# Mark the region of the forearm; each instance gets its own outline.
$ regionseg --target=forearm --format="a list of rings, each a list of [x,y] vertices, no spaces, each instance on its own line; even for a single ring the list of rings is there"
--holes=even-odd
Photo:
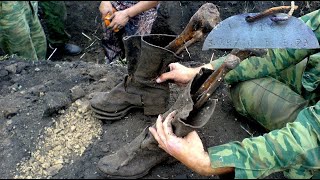
[[[185,163],[181,162],[184,164],[195,172],[199,174],[204,176],[219,175],[229,173],[234,171],[234,167],[218,167],[216,168],[211,166],[211,164],[209,156],[207,152],[204,152],[203,158],[199,159],[193,159],[189,161],[191,162]]]
[[[158,3],[158,1],[139,1],[139,2],[131,7],[124,10],[126,13],[130,18],[135,16],[154,7],[156,7]]]

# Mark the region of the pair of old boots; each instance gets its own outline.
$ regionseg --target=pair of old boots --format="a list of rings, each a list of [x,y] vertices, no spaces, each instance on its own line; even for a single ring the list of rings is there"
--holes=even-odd
[[[167,111],[167,107],[170,92],[168,83],[156,84],[155,79],[166,70],[169,63],[177,61],[180,59],[175,53],[163,47],[175,39],[175,36],[165,35],[149,35],[145,36],[134,36],[124,37],[124,41],[128,63],[128,74],[122,82],[109,92],[102,93],[98,95],[91,100],[91,106],[97,118],[104,120],[116,120],[120,119],[126,115],[130,109],[135,108],[143,109],[145,115],[154,115],[163,114],[164,119],[171,111],[178,111],[172,123],[174,131],[177,136],[182,137],[194,130],[203,127],[208,121],[212,115],[216,104],[216,99],[210,99],[199,109],[194,109],[195,101],[192,96],[201,86],[202,84],[212,72],[204,69],[190,82],[171,108]],[[99,169],[110,177],[125,178],[140,178],[147,174],[151,168],[164,161],[170,157],[167,153],[158,147],[158,144],[146,127],[132,142],[119,149],[116,153],[103,157],[98,164]]]

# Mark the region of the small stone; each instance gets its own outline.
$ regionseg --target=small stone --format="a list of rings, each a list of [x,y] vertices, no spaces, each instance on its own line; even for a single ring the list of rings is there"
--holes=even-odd
[[[6,70],[10,73],[15,74],[16,74],[17,70],[16,64],[11,64],[13,65],[6,66],[5,69]]]
[[[47,169],[47,171],[48,175],[52,176],[56,174],[62,169],[63,165],[62,164],[59,164],[55,165]]]
[[[74,86],[74,87],[70,89],[71,95],[73,101],[83,97],[86,95],[85,91],[79,86]]]
[[[0,78],[3,77],[7,76],[9,73],[7,70],[1,69],[0,70]]]

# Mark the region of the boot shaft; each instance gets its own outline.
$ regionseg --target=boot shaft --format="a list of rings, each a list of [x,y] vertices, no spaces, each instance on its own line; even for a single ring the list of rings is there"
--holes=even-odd
[[[192,131],[198,129],[202,128],[209,121],[213,114],[217,103],[217,99],[209,98],[199,109],[195,109],[194,104],[195,106],[195,101],[193,98],[194,93],[198,90],[213,71],[208,69],[201,69],[200,73],[195,76],[191,82],[189,82],[185,89],[179,96],[176,101],[170,109],[163,114],[164,119],[173,111],[177,111],[176,115],[172,121],[172,125],[173,131],[178,137],[183,137]],[[149,133],[141,144],[142,147],[148,147],[149,149],[157,147],[157,143],[153,136]],[[152,126],[155,127],[155,124]]]
[[[128,64],[128,72],[129,76],[133,76],[134,80],[135,80],[141,83],[148,84],[150,80],[154,81],[156,77],[164,73],[170,63],[175,62],[182,60],[182,57],[177,56],[175,53],[165,48],[168,44],[174,40],[177,36],[173,35],[157,34],[147,35],[141,36],[137,35],[124,37],[123,40],[125,48],[125,52]]]
[[[127,36],[123,37],[123,41],[125,52],[125,58],[126,56],[128,74],[132,76],[135,71],[137,63],[138,65],[138,60],[140,56],[141,50],[141,36],[139,35],[133,35],[131,36]]]

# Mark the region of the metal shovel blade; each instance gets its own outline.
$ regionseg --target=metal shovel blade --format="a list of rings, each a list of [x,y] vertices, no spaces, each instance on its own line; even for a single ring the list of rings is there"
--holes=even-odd
[[[204,42],[202,50],[215,49],[232,49],[239,48],[237,49],[256,48],[282,48],[305,49],[314,49],[319,48],[319,43],[313,31],[301,20],[292,16],[284,21],[273,21],[272,18],[275,15],[270,15],[257,20],[253,22],[246,22],[246,16],[254,16],[259,13],[246,13],[243,14],[232,16],[219,23],[208,35]]]

